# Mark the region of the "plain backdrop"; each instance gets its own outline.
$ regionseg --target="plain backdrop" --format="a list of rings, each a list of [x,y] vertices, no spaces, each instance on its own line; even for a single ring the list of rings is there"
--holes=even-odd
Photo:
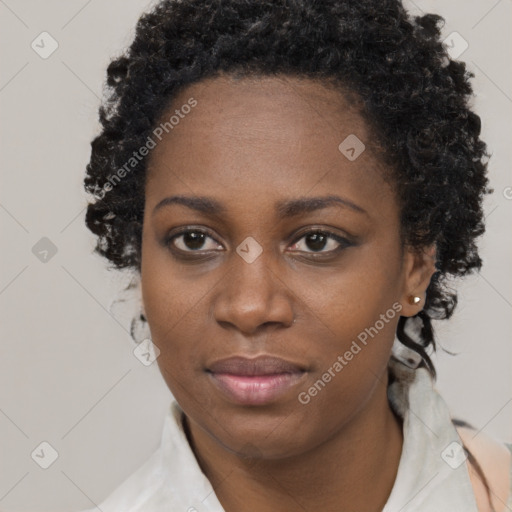
[[[132,353],[135,346],[128,332],[129,321],[137,306],[134,302],[115,303],[129,277],[106,269],[106,263],[92,252],[94,239],[84,226],[86,198],[82,183],[92,139],[98,130],[97,114],[107,63],[132,41],[136,20],[149,4],[138,0],[46,0],[1,0],[0,9],[1,70],[0,74],[1,154],[0,223],[1,227],[0,320],[0,509],[7,511],[73,511],[95,506],[147,459],[160,442],[162,424],[171,396],[155,364],[146,368]],[[435,362],[439,373],[437,386],[455,416],[465,419],[488,434],[512,442],[512,314],[512,178],[510,173],[512,100],[511,59],[511,0],[452,0],[448,2],[418,0],[405,3],[411,12],[436,12],[446,17],[445,36],[457,32],[469,46],[460,57],[475,74],[475,108],[483,123],[483,136],[492,154],[489,170],[495,193],[486,199],[487,231],[480,244],[484,265],[481,274],[469,278],[459,286],[460,303],[452,320],[436,325],[440,346],[459,355],[451,356],[440,350]],[[46,458],[56,451],[57,460],[47,469],[41,468],[37,456],[44,449]],[[49,38],[32,49],[46,31],[59,46],[47,59],[39,55],[55,44]]]

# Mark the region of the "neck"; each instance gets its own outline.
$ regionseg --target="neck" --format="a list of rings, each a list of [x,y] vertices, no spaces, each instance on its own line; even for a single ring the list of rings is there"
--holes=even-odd
[[[244,459],[228,451],[187,418],[189,440],[202,471],[210,481],[221,504],[226,512],[271,512],[294,510],[320,510],[324,512],[381,511],[387,500],[394,484],[401,454],[403,441],[401,420],[390,409],[387,397],[387,377],[381,381],[364,409],[321,445],[301,455],[279,460]]]

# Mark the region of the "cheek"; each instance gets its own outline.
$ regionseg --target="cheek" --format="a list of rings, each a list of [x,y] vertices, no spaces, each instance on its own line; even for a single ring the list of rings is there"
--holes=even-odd
[[[372,326],[380,319],[381,315],[388,313],[385,319],[385,325],[378,324],[378,330],[388,334],[399,319],[396,309],[400,307],[398,303],[400,296],[400,284],[401,278],[399,252],[396,243],[384,241],[359,247],[346,256],[335,270],[326,274],[325,278],[315,270],[296,273],[299,280],[290,283],[295,293],[306,306],[305,311],[311,311],[319,324],[332,333],[334,338],[339,334],[338,339],[346,343],[349,339],[355,339],[359,333]]]
[[[162,359],[177,363],[186,359],[192,359],[197,346],[204,344],[205,333],[204,324],[207,314],[205,297],[208,293],[208,286],[201,280],[190,282],[173,273],[169,272],[169,268],[162,268],[155,264],[142,273],[142,290],[145,310],[153,341],[160,350]]]
[[[312,402],[308,406],[318,411],[329,409],[332,416],[341,420],[361,406],[371,394],[387,365],[399,317],[400,305],[397,301],[391,302],[385,293],[354,294],[321,303],[310,320],[319,319],[316,323],[317,332],[310,334],[312,342],[309,346],[308,357],[314,364],[314,370],[302,390],[305,394],[301,403]],[[343,282],[348,286],[348,281]]]
[[[150,328],[152,341],[160,349],[160,355],[157,360],[162,370],[165,370],[169,363],[175,360],[170,354],[179,354],[179,345],[173,341],[181,339],[182,334],[179,330],[191,321],[187,318],[187,310],[191,309],[190,303],[192,302],[195,288],[193,286],[187,291],[176,274],[175,267],[169,265],[169,256],[147,236],[143,239],[141,273],[141,285],[142,297],[147,320]],[[163,367],[162,361],[167,362]]]
[[[308,425],[309,442],[319,441],[334,432],[365,407],[375,394],[375,390],[382,386],[401,308],[394,292],[395,285],[389,280],[387,275],[374,268],[365,272],[357,272],[355,266],[349,274],[341,273],[330,281],[328,293],[325,288],[315,297],[309,296],[314,307],[309,321],[316,322],[317,333],[310,332],[309,358],[315,362],[314,370],[296,398],[300,404],[294,411],[298,424]]]
[[[191,414],[191,408],[198,407],[197,414],[209,406],[209,397],[203,393],[199,378],[202,372],[201,355],[208,344],[204,323],[207,313],[202,308],[201,298],[204,294],[200,286],[182,282],[177,276],[159,274],[158,268],[155,267],[145,275],[144,293],[145,309],[151,332],[151,339],[160,351],[157,361],[162,376],[173,395],[187,413]]]

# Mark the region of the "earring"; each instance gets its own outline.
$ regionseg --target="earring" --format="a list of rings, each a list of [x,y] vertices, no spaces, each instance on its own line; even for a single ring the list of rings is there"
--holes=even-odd
[[[409,304],[413,305],[417,305],[421,300],[422,299],[418,296],[410,295],[408,298],[408,300]]]

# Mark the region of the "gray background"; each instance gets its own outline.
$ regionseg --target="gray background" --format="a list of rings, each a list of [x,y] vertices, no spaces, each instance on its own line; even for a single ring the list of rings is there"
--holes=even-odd
[[[155,364],[146,368],[133,354],[134,344],[128,333],[129,318],[138,308],[134,300],[112,305],[130,276],[106,270],[105,262],[92,254],[94,239],[84,226],[85,195],[81,185],[92,138],[98,132],[97,113],[107,62],[131,41],[135,22],[148,3],[134,0],[71,0],[65,1],[0,0],[2,64],[0,73],[1,161],[0,219],[2,238],[0,286],[0,433],[0,509],[7,511],[43,510],[68,511],[92,507],[145,461],[159,443],[163,419],[171,396]],[[495,193],[486,200],[487,232],[480,245],[485,265],[483,271],[460,285],[460,303],[453,320],[437,327],[441,347],[460,353],[455,358],[441,352],[435,360],[439,374],[437,386],[453,412],[494,437],[511,441],[512,397],[512,335],[512,257],[511,96],[511,0],[418,1],[406,4],[412,12],[435,11],[446,17],[445,35],[457,30],[470,45],[461,57],[475,73],[475,107],[483,122],[483,137],[492,153],[490,173]],[[38,466],[30,454],[45,440],[58,451],[58,459],[46,470]],[[49,32],[60,46],[51,56],[44,60],[30,46],[43,30]],[[43,236],[51,240],[58,252],[43,262],[32,251]]]

